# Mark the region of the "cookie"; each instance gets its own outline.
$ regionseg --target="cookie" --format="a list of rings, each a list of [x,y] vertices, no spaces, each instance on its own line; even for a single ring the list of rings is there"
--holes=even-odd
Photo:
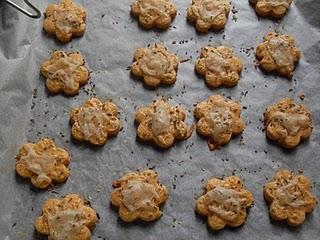
[[[208,32],[209,29],[218,30],[222,29],[225,27],[230,10],[230,4],[229,0],[192,0],[192,5],[188,8],[187,13],[187,18],[191,23],[195,23],[195,26],[198,32]]]
[[[46,61],[41,64],[41,73],[46,79],[46,86],[49,92],[54,94],[62,92],[68,95],[74,95],[78,93],[80,86],[86,84],[89,79],[89,72],[85,65],[85,61],[80,53],[66,53],[62,51],[56,51],[52,53],[51,59]]]
[[[158,146],[162,148],[168,148],[173,145],[175,140],[184,140],[188,139],[191,135],[193,130],[193,126],[188,127],[184,121],[186,116],[185,112],[181,107],[177,106],[172,106],[168,101],[161,97],[160,99],[153,101],[151,105],[138,109],[135,118],[138,125],[137,134],[140,139],[144,141],[152,142]]]
[[[69,42],[72,37],[79,37],[83,35],[85,31],[86,27],[86,11],[84,7],[75,3],[71,0],[61,0],[59,4],[49,4],[44,14],[45,18],[43,27],[46,32],[51,35],[55,36],[61,42]]]
[[[295,69],[295,65],[298,63],[301,56],[301,53],[298,47],[296,47],[295,41],[292,36],[286,34],[282,35],[274,32],[270,32],[263,38],[263,42],[257,46],[256,53],[256,58],[257,56],[259,66],[267,72],[275,72],[290,79],[293,77],[293,73]]]
[[[241,108],[240,104],[232,100],[225,99],[222,95],[212,95],[208,100],[198,103],[195,108],[194,113],[195,118],[198,119],[197,126],[197,133],[207,138],[208,138],[208,145],[210,150],[218,149],[223,145],[227,144],[231,140],[232,136],[236,136],[243,132],[245,126],[243,121],[241,117]]]
[[[92,98],[88,100],[80,107],[72,109],[70,116],[70,121],[72,125],[72,135],[76,140],[83,141],[87,141],[94,145],[104,145],[109,137],[116,136],[120,130],[121,126],[120,121],[117,116],[118,114],[118,109],[116,105],[110,101],[103,102],[96,98]]]
[[[255,8],[256,13],[260,16],[264,17],[269,16],[276,18],[280,18],[284,16],[289,8],[293,0],[249,0],[249,1]]]
[[[216,47],[211,47],[209,46],[202,49],[201,53],[196,62],[195,67],[196,72],[201,75],[205,77],[206,82],[209,87],[218,87],[222,86],[231,87],[235,86],[238,83],[243,66],[241,59],[233,55],[233,50],[230,48],[222,46]]]
[[[268,182],[263,189],[264,196],[268,204],[270,204],[269,208],[269,212],[270,216],[273,220],[280,221],[287,221],[288,225],[296,226],[301,225],[304,221],[307,213],[311,213],[316,206],[317,202],[315,195],[313,195],[311,191],[310,180],[306,176],[302,175],[294,175],[293,171],[286,170],[282,170],[277,172],[272,181]]]
[[[138,219],[145,221],[153,221],[158,219],[162,216],[162,212],[159,207],[162,204],[166,201],[168,197],[168,193],[167,188],[158,181],[157,177],[157,173],[151,170],[146,170],[140,173],[129,173],[117,180],[113,181],[113,186],[115,189],[112,193],[111,198],[111,202],[114,206],[119,208],[119,216],[123,221],[128,222],[132,222]]]
[[[135,52],[133,62],[131,69],[132,74],[138,77],[143,78],[145,84],[150,87],[157,87],[161,84],[166,85],[172,84],[176,82],[178,65],[179,65],[179,58],[174,54],[169,53],[166,47],[161,44],[154,44],[149,47],[145,48],[138,48]]]
[[[139,19],[139,23],[142,27],[146,29],[150,29],[155,27],[161,29],[165,29],[169,27],[172,21],[175,17],[177,12],[176,7],[171,0],[135,0],[131,6],[131,14]]]
[[[56,146],[53,140],[44,138],[34,144],[32,143],[27,143],[22,145],[16,158],[16,172],[24,178],[30,178],[33,185],[38,188],[43,189],[48,187],[54,183],[61,183],[65,181],[69,177],[70,173],[68,167],[70,160],[70,156],[68,152],[64,149],[56,147]]]
[[[43,204],[42,209],[42,215],[36,219],[35,223],[35,227],[36,231],[44,235],[48,235],[48,240],[72,240],[89,240],[91,236],[90,228],[96,223],[98,219],[95,210],[90,207],[79,195],[75,194],[70,194],[61,199],[57,198],[53,198],[49,199]]]
[[[282,147],[290,149],[296,147],[300,142],[302,140],[309,138],[312,132],[312,118],[311,113],[307,107],[301,104],[296,104],[292,99],[288,98],[284,98],[277,103],[268,107],[264,113],[264,119],[267,137],[272,140],[278,142]]]
[[[247,210],[252,206],[254,202],[254,198],[251,192],[245,189],[242,181],[239,177],[235,176],[230,176],[225,179],[213,178],[208,181],[205,187],[204,194],[196,200],[196,212],[201,215],[206,217],[208,225],[211,229],[216,230],[220,230],[227,226],[234,227],[238,227],[244,224],[246,220],[247,216]]]

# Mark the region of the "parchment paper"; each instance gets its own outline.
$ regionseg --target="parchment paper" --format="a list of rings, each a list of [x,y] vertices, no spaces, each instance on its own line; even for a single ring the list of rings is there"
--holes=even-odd
[[[146,31],[138,27],[137,20],[130,16],[130,0],[78,0],[88,11],[87,31],[83,37],[62,46],[42,31],[43,19],[33,21],[0,1],[0,93],[0,142],[0,239],[10,240],[19,239],[46,239],[34,232],[34,221],[41,213],[42,203],[48,198],[59,197],[71,192],[80,194],[90,200],[93,208],[99,213],[100,220],[93,232],[92,239],[280,239],[320,239],[320,211],[319,205],[300,228],[290,228],[285,224],[271,223],[262,193],[263,184],[270,180],[278,169],[287,168],[297,171],[302,170],[311,179],[314,193],[320,198],[319,158],[320,150],[319,60],[320,46],[320,2],[316,0],[295,0],[285,18],[276,21],[258,18],[247,0],[231,1],[234,7],[224,31],[197,35],[194,26],[186,22],[186,10],[191,1],[174,0],[179,13],[168,31]],[[223,94],[241,102],[245,108],[242,115],[246,122],[246,129],[243,134],[218,151],[209,152],[206,141],[194,133],[190,139],[177,144],[169,150],[161,151],[149,145],[145,145],[136,140],[136,128],[134,122],[135,107],[147,105],[160,94],[172,98],[173,103],[181,103],[189,112],[187,118],[189,125],[193,122],[193,105],[213,94]],[[171,196],[163,207],[163,217],[158,221],[148,224],[139,223],[125,224],[118,219],[118,214],[109,204],[112,181],[129,171],[143,170],[149,167],[156,170],[162,183],[168,187]],[[254,193],[255,201],[245,225],[236,229],[225,229],[216,233],[208,230],[205,221],[194,213],[195,198],[201,195],[203,183],[210,177],[228,175],[234,173],[244,179],[246,187]],[[43,137],[55,138],[57,145],[68,149],[72,156],[71,175],[67,182],[46,191],[37,190],[15,174],[15,157],[20,146],[28,141],[34,142]],[[123,129],[116,138],[111,139],[104,147],[96,148],[74,142],[70,136],[69,109],[80,105],[93,94],[104,99],[112,98],[121,110]],[[266,140],[261,120],[264,109],[285,96],[293,97],[297,102],[302,102],[310,108],[313,114],[314,130],[311,138],[292,151],[285,151],[275,144]],[[87,60],[87,65],[92,72],[90,84],[82,88],[78,96],[50,95],[46,92],[43,79],[39,75],[39,64],[50,57],[50,53],[56,49],[81,52]],[[180,64],[177,83],[170,87],[162,87],[154,91],[145,88],[141,81],[131,78],[129,69],[135,48],[162,41],[183,60],[192,59]],[[301,49],[303,54],[292,81],[273,75],[267,75],[254,67],[254,49],[265,34],[273,30],[293,35]],[[200,49],[208,44],[230,46],[244,61],[245,67],[238,85],[233,88],[207,89],[203,80],[194,73],[194,63]],[[34,0],[34,4],[44,11],[47,4],[54,1]],[[302,94],[306,95],[304,102],[298,97]]]

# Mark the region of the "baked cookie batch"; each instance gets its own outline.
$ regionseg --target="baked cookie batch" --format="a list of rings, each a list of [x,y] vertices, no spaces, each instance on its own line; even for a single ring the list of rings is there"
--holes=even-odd
[[[161,183],[155,171],[146,170],[141,172],[131,172],[114,181],[110,201],[112,205],[118,209],[120,218],[127,223],[137,220],[152,221],[159,219],[163,215],[161,207],[168,199],[169,193],[165,185]],[[254,196],[244,185],[243,180],[235,175],[223,178],[210,178],[205,185],[203,194],[196,199],[195,211],[206,218],[209,227],[214,230],[220,230],[227,226],[236,227],[243,225],[254,202]],[[92,227],[99,221],[96,211],[78,194],[69,194],[62,198],[49,199],[43,204],[42,213],[35,221],[35,227],[38,232],[53,240],[68,239],[90,240]],[[279,170],[271,181],[263,186],[263,195],[269,206],[270,217],[276,221],[285,221],[294,226],[300,225],[304,222],[306,215],[316,207],[317,199],[311,191],[310,179],[302,174],[296,175],[290,170]],[[160,97],[146,106],[141,106],[136,112],[137,137],[142,141],[149,142],[161,148],[171,148],[176,141],[187,140],[192,134],[194,125],[188,126],[185,121],[187,111],[180,106],[175,106],[167,99]],[[65,182],[70,175],[69,165],[71,158],[67,150],[57,146],[53,140],[45,138],[36,143],[27,143],[22,145],[16,158],[16,173],[22,177],[30,179],[35,187],[43,189],[55,184]],[[246,127],[241,116],[241,105],[237,102],[219,95],[213,95],[195,105],[194,112],[196,131],[207,139],[210,150],[215,150],[229,143],[233,137],[242,133]],[[121,129],[121,122],[118,116],[118,107],[110,100],[106,101],[98,98],[90,98],[82,105],[70,110],[71,135],[74,139],[100,146],[105,144],[110,137],[115,137]],[[278,143],[285,148],[294,148],[302,141],[310,137],[312,130],[312,114],[306,106],[295,103],[291,98],[283,98],[279,102],[267,107],[263,115],[267,138]],[[78,52],[54,51],[50,59],[41,64],[40,70],[45,79],[46,87],[50,93],[72,95],[78,94],[80,87],[88,82],[90,76],[83,56]],[[162,85],[174,84],[177,79],[179,57],[161,44],[157,43],[135,51],[131,71],[133,75],[142,79],[147,86],[156,88]],[[206,46],[202,50],[195,64],[195,71],[204,78],[208,86],[213,88],[235,86],[239,81],[243,67],[242,60],[233,54],[233,50],[225,46]],[[256,48],[256,55],[259,65],[264,71],[277,73],[290,79],[301,56],[293,38],[289,35],[270,32]],[[45,11],[44,30],[62,42],[68,42],[74,37],[83,36],[86,26],[86,9],[71,0],[63,0],[56,4],[50,4]],[[226,25],[231,6],[229,0],[193,0],[187,11],[187,19],[201,32],[222,29]],[[176,5],[170,0],[133,0],[130,12],[136,17],[143,28],[149,29],[154,27],[164,29],[169,27],[177,13]],[[249,0],[259,16],[282,17],[288,11],[292,0]]]

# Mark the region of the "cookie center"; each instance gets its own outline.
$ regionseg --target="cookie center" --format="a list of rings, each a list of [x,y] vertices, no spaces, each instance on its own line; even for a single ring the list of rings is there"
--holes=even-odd
[[[101,110],[96,108],[97,107],[84,107],[79,111],[78,116],[78,123],[85,140],[87,141],[92,137],[102,138],[105,137],[106,131],[104,131],[104,126],[108,120],[108,117],[106,113]]]
[[[56,20],[56,27],[58,30],[67,34],[71,33],[73,28],[77,28],[76,27],[81,25],[82,21],[82,19],[78,17],[75,11],[73,10],[56,10],[54,13],[54,17]]]
[[[157,135],[161,134],[167,131],[170,126],[171,117],[170,114],[170,108],[164,103],[165,104],[156,107],[155,111],[152,116],[151,125],[151,129],[154,134]]]
[[[204,0],[198,8],[199,16],[199,17],[205,21],[214,21],[216,17],[220,15],[222,13],[220,5],[220,3],[215,1],[209,0]]]
[[[272,119],[275,120],[281,123],[281,125],[291,132],[295,133],[299,132],[300,129],[308,127],[309,125],[310,120],[308,116],[303,114],[291,113],[287,113],[278,111],[274,113],[273,112],[271,120]]]
[[[56,60],[54,64],[50,65],[48,68],[48,78],[54,80],[58,79],[61,82],[68,88],[71,89],[78,88],[78,84],[75,80],[74,82],[73,76],[80,66],[82,66],[83,62],[82,61],[78,59],[74,59],[68,56],[64,53],[61,59]]]
[[[170,68],[171,68],[172,64],[168,58],[168,56],[160,52],[156,51],[149,51],[149,52],[143,59],[140,66],[143,72],[148,75],[151,76],[159,77],[159,75],[162,75],[167,73]]]
[[[35,147],[29,144],[25,144],[24,147],[27,151],[27,155],[23,156],[21,156],[21,158],[26,164],[26,168],[33,173],[37,175],[38,175],[37,180],[41,182],[50,182],[51,180],[48,175],[49,174],[54,172],[57,161],[54,156],[49,155],[44,152],[38,151],[35,150]]]
[[[290,47],[288,43],[286,41],[279,37],[275,38],[273,38],[269,40],[269,50],[271,54],[272,58],[273,58],[277,65],[282,66],[291,66],[294,64],[292,56],[291,57]]]
[[[227,59],[224,58],[222,54],[215,52],[211,52],[207,58],[206,57],[205,63],[208,70],[218,75],[222,75],[220,74],[226,71],[226,70],[229,66],[230,65]]]
[[[221,134],[225,132],[231,131],[232,125],[232,117],[231,113],[228,108],[218,107],[214,107],[205,117],[206,119],[209,124],[212,131],[211,136],[212,134],[213,139],[217,138]]]
[[[276,194],[275,194],[277,199],[284,205],[288,205],[294,208],[298,208],[303,206],[305,205],[305,201],[303,199],[302,194],[299,187],[298,182],[295,178],[294,180],[292,180],[287,184],[282,186],[277,189]]]
[[[168,14],[166,12],[168,8],[168,0],[140,0],[140,8],[142,13],[148,16],[153,17],[164,16],[168,16]]]
[[[122,191],[123,199],[123,203],[126,208],[131,212],[141,209],[147,209],[153,206],[153,200],[159,198],[159,196],[155,190],[154,186],[151,184],[140,181],[139,181],[134,180],[129,182],[125,190]]]
[[[59,210],[54,214],[52,214],[48,213],[47,220],[48,218],[49,236],[48,240],[72,240],[79,234],[83,227],[86,221],[85,215],[81,209],[71,209],[69,210]]]
[[[241,193],[233,189],[227,188],[220,186],[218,186],[205,194],[205,198],[209,201],[209,205],[208,207],[210,211],[218,215],[224,219],[228,221],[232,221],[235,220],[239,212],[243,206],[246,202],[246,200],[242,195]]]

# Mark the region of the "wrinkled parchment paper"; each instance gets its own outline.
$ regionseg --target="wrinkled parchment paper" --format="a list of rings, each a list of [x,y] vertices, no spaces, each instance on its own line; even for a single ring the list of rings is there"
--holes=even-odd
[[[146,31],[138,27],[137,20],[130,16],[130,0],[79,0],[88,10],[87,30],[84,36],[63,46],[42,32],[43,19],[33,21],[0,1],[0,87],[1,91],[0,140],[0,239],[10,240],[23,239],[46,239],[34,232],[33,221],[40,215],[43,201],[52,197],[59,197],[72,192],[80,194],[90,200],[93,208],[99,213],[100,219],[93,232],[92,239],[280,239],[320,239],[320,209],[319,205],[300,228],[289,228],[286,224],[272,223],[269,218],[268,211],[262,195],[262,185],[271,179],[278,169],[286,168],[303,171],[311,179],[314,193],[320,198],[320,144],[319,64],[320,42],[320,2],[316,0],[295,0],[285,18],[277,21],[258,18],[247,0],[231,1],[234,7],[224,31],[197,35],[194,26],[186,22],[186,10],[191,1],[174,0],[179,13],[168,31]],[[246,129],[242,136],[234,139],[220,150],[209,152],[206,141],[194,133],[189,140],[176,144],[173,148],[163,151],[137,141],[134,115],[136,107],[147,105],[158,95],[171,97],[173,103],[181,103],[189,112],[186,122],[193,123],[193,104],[205,99],[212,94],[223,94],[241,102],[246,108],[242,115],[246,122]],[[121,177],[125,172],[153,168],[158,171],[160,180],[169,188],[170,196],[163,208],[164,215],[160,220],[150,224],[136,223],[127,225],[118,219],[117,211],[109,206],[112,180]],[[253,192],[255,201],[245,225],[236,229],[225,229],[216,233],[209,230],[202,218],[194,213],[195,198],[201,194],[204,181],[213,176],[226,176],[233,173],[242,177],[247,188]],[[67,148],[72,156],[71,175],[67,182],[46,191],[37,190],[15,174],[15,157],[21,144],[30,141],[35,142],[42,137],[54,138],[58,146]],[[72,107],[78,106],[93,94],[104,99],[111,98],[119,106],[123,129],[116,138],[111,139],[104,147],[94,148],[84,144],[74,142],[70,137],[69,112]],[[314,129],[311,138],[292,151],[285,151],[266,139],[261,120],[265,107],[288,95],[307,105],[313,113]],[[43,80],[39,75],[39,65],[56,49],[81,52],[87,60],[87,65],[92,72],[90,84],[81,89],[80,94],[74,97],[47,95]],[[183,60],[190,60],[180,64],[176,85],[155,90],[146,89],[141,81],[131,78],[129,69],[135,48],[155,42],[163,42]],[[292,34],[303,52],[303,56],[296,70],[292,81],[272,75],[266,75],[254,67],[255,56],[253,50],[267,32],[272,30]],[[246,64],[239,85],[230,89],[222,88],[211,90],[206,87],[203,80],[194,73],[194,63],[200,49],[208,44],[231,46]],[[34,0],[34,4],[44,11],[47,4],[54,1]],[[298,97],[302,94],[306,95],[304,102]]]

